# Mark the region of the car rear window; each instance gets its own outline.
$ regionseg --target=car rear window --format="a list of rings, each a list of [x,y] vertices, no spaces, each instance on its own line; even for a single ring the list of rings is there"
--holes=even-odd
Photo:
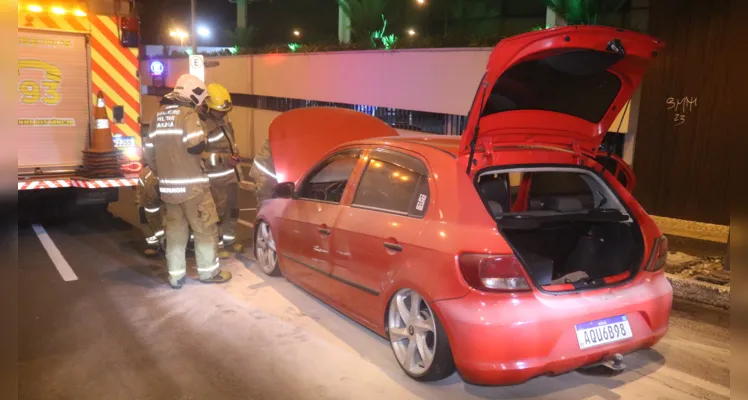
[[[504,72],[494,84],[482,114],[485,116],[507,111],[520,110],[540,110],[556,112],[571,115],[595,123],[601,120],[619,92],[621,87],[620,79],[614,74],[608,71],[608,67],[618,61],[619,55],[594,51],[573,51],[545,58],[518,63]]]

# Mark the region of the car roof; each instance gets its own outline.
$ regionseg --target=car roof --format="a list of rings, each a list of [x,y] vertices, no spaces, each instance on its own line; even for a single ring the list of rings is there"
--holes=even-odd
[[[424,147],[438,150],[448,154],[454,158],[458,155],[460,142],[460,136],[453,136],[426,134],[414,134],[412,135],[405,135],[394,137],[373,138],[362,141],[363,143],[377,145],[391,145],[395,144],[415,150],[419,147],[422,148]]]

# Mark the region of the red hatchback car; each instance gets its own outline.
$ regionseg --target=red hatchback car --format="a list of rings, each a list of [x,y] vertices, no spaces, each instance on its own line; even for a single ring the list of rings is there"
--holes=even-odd
[[[632,94],[661,44],[651,37],[610,27],[562,27],[525,34],[501,41],[491,55],[462,136],[403,136],[376,118],[349,110],[326,108],[297,109],[280,115],[269,128],[277,184],[274,198],[262,203],[256,222],[255,254],[264,273],[280,274],[390,341],[396,359],[407,375],[420,380],[436,380],[452,374],[456,368],[466,381],[478,384],[514,384],[542,374],[557,374],[602,362],[620,354],[651,347],[667,333],[673,291],[663,273],[668,241],[631,194],[634,173],[620,159],[597,153],[603,137]]]

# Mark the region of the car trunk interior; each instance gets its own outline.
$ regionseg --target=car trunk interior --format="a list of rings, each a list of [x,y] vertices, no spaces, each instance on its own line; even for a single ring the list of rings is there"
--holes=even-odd
[[[497,222],[500,231],[513,248],[536,285],[551,290],[559,285],[573,285],[574,289],[599,286],[625,279],[635,274],[641,263],[643,255],[643,240],[639,227],[606,183],[592,172],[575,168],[557,169],[547,168],[527,169],[520,170],[499,171],[480,174],[476,186],[487,207]]]

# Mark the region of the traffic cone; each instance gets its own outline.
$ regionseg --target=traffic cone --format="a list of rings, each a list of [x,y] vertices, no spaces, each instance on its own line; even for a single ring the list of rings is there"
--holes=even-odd
[[[119,177],[123,176],[121,169],[121,163],[123,156],[121,151],[115,148],[102,91],[99,91],[94,109],[94,125],[89,148],[84,151],[83,164],[81,171],[81,175],[88,178],[106,178]]]
[[[98,91],[97,99],[93,114],[94,118],[94,128],[92,133],[91,144],[89,151],[102,153],[111,152],[115,150],[114,144],[111,131],[110,124],[102,92]]]

